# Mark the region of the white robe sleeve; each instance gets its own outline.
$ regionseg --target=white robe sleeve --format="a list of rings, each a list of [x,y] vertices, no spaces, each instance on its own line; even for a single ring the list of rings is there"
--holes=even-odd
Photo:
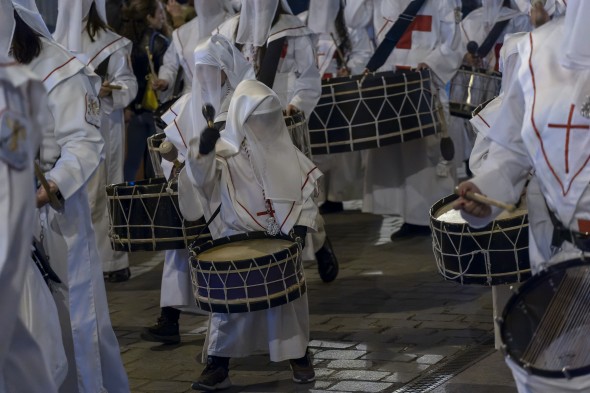
[[[288,41],[288,45],[294,48],[294,57],[296,73],[296,78],[293,90],[293,95],[289,103],[295,106],[304,112],[308,119],[319,100],[321,93],[321,77],[315,61],[316,57],[314,51],[315,46],[310,36],[301,36],[299,37],[289,37]]]
[[[363,73],[369,60],[374,52],[373,46],[365,26],[353,29],[348,28],[348,32],[351,46],[351,52],[347,64],[347,66],[353,75],[355,75]]]
[[[314,232],[317,231],[317,218],[319,211],[317,206],[312,197],[309,197],[303,204],[301,212],[297,220],[296,225],[306,226],[310,230]]]
[[[97,127],[87,122],[86,118],[87,110],[86,104],[88,97],[95,97],[94,90],[90,84],[89,80],[83,73],[79,73],[58,84],[49,94],[49,105],[54,121],[54,133],[57,143],[61,149],[61,154],[54,167],[46,174],[47,178],[55,182],[65,199],[71,196],[82,187],[93,174],[100,162],[104,144],[100,131]]]
[[[484,195],[506,203],[517,203],[520,197],[528,175],[532,167],[528,154],[520,133],[524,118],[524,94],[518,80],[515,78],[506,92],[496,120],[489,131],[489,137],[491,141],[488,156],[479,170],[479,174],[471,180],[480,190]],[[494,206],[491,216],[483,219],[474,217],[462,212],[465,219],[474,227],[480,227],[488,223],[502,211]]]
[[[442,81],[445,85],[451,79],[461,64],[462,60],[462,56],[456,56],[462,42],[461,37],[461,33],[455,18],[455,9],[456,4],[454,0],[436,0],[440,1],[439,8],[440,27],[439,32],[439,44],[423,60]]]
[[[101,105],[104,112],[109,114],[118,109],[123,109],[135,98],[138,88],[137,81],[129,62],[131,46],[126,46],[112,53],[109,59],[107,73],[109,76],[109,83],[113,85],[121,86],[121,90],[113,90],[111,95],[101,99]]]
[[[353,29],[359,28],[363,28],[370,24],[373,13],[373,9],[374,5],[372,0],[347,0],[346,5],[344,11],[344,17],[346,26]]]
[[[168,83],[168,87],[163,93],[164,96],[168,96],[172,92],[177,76],[181,66],[180,62],[180,58],[178,53],[174,44],[170,44],[167,49],[164,55],[162,64],[158,71],[158,78],[164,80]]]
[[[188,155],[186,160],[187,174],[190,180],[205,196],[210,195],[214,192],[215,186],[218,182],[219,173],[217,172],[215,154],[215,150],[206,155],[199,155],[199,138],[194,138],[189,141]]]

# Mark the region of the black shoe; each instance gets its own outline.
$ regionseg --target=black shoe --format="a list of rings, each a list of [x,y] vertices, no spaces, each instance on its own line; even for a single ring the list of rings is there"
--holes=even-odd
[[[343,207],[343,203],[341,202],[335,202],[327,200],[319,207],[319,210],[320,214],[328,214],[341,212],[344,210]]]
[[[177,344],[181,342],[179,331],[179,325],[177,321],[171,321],[164,317],[159,317],[156,324],[152,325],[154,326],[144,328],[141,334],[141,338],[146,341],[159,342],[166,344]]]
[[[391,240],[394,241],[402,239],[406,239],[419,236],[431,236],[431,231],[429,226],[424,226],[405,223],[401,227],[399,231],[396,232],[391,235]]]
[[[193,382],[191,387],[195,390],[212,391],[226,389],[232,386],[229,378],[228,367],[229,358],[222,358],[214,356],[208,356],[207,361],[207,365],[199,377],[197,381]]]
[[[338,274],[339,270],[339,265],[328,237],[326,237],[324,244],[320,250],[315,253],[318,265],[318,270],[321,280],[327,283],[335,280]]]
[[[129,280],[131,275],[130,269],[128,267],[126,268],[110,272],[108,272],[107,279],[110,282],[115,283],[120,282],[124,282]]]
[[[307,350],[305,357],[298,359],[290,360],[290,366],[293,373],[293,381],[297,383],[310,383],[315,381],[315,373],[313,365],[310,354]]]

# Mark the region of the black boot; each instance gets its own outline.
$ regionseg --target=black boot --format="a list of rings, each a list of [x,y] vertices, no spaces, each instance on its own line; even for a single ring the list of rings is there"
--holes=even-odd
[[[108,281],[113,283],[122,282],[128,281],[131,275],[131,273],[129,267],[126,268],[106,273],[106,278]]]
[[[431,236],[431,231],[429,226],[425,226],[412,224],[404,223],[401,227],[399,231],[395,232],[391,235],[391,240],[394,241],[404,239],[408,239],[419,236]]]
[[[338,274],[339,270],[339,265],[328,237],[326,236],[325,242],[321,249],[316,252],[315,254],[318,265],[318,270],[321,280],[327,283],[335,280]]]
[[[141,338],[148,341],[160,342],[166,344],[176,344],[180,343],[179,324],[179,319],[180,311],[171,307],[163,307],[161,310],[161,315],[153,326],[144,328],[141,334]]]
[[[231,387],[231,382],[229,378],[229,374],[228,370],[230,357],[207,356],[207,365],[199,377],[197,381],[193,382],[192,389],[206,391],[213,391],[225,389]]]

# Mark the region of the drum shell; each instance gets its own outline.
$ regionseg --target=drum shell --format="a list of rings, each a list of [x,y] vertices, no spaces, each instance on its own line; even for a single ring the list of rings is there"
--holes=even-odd
[[[470,119],[474,110],[480,105],[490,100],[499,95],[501,86],[501,76],[497,73],[491,73],[484,70],[475,70],[469,67],[462,66],[452,79],[450,83],[449,98],[449,110],[451,115],[468,119]]]
[[[393,144],[401,143],[435,134],[440,131],[440,123],[436,107],[437,103],[431,92],[431,77],[428,69],[417,72],[397,73],[391,71],[322,80],[322,93],[319,101],[311,115],[308,123],[312,155],[345,152],[376,148]]]
[[[472,228],[466,223],[451,223],[438,220],[435,215],[440,209],[448,205],[459,197],[453,194],[446,197],[436,202],[430,209],[430,223],[433,239],[433,250],[439,272],[445,279],[458,282],[462,284],[497,285],[522,282],[531,276],[528,252],[528,215],[517,215],[508,219],[496,220],[482,228]]]
[[[251,232],[212,240],[200,245],[191,246],[191,273],[193,280],[193,288],[197,305],[205,311],[221,313],[236,313],[258,311],[282,305],[301,297],[306,291],[306,286],[301,259],[301,253],[296,242],[276,253],[256,258],[218,262],[200,259],[199,255],[212,248],[238,241],[252,239],[274,239],[262,232]]]
[[[547,316],[543,315],[553,300],[552,295],[565,277],[567,269],[584,269],[586,277],[590,272],[590,264],[587,260],[579,259],[572,259],[549,266],[525,282],[515,291],[506,304],[502,313],[502,317],[499,321],[503,354],[510,358],[513,363],[530,374],[540,377],[552,379],[563,379],[564,391],[583,391],[572,389],[565,389],[566,385],[575,378],[584,377],[587,386],[590,386],[590,364],[582,367],[554,370],[542,369],[529,364],[525,364],[521,358],[526,351],[531,339],[540,333],[537,330],[541,321]]]
[[[199,237],[199,242],[204,242],[210,239],[210,235],[206,227],[204,218],[194,221],[184,220],[179,210],[177,184],[171,183],[172,195],[167,190],[168,184],[165,178],[153,178],[144,180],[110,185],[106,187],[110,219],[110,230],[111,244],[114,250],[130,252],[137,251],[150,251],[180,249],[187,248],[189,244],[195,240],[201,231],[203,232]]]

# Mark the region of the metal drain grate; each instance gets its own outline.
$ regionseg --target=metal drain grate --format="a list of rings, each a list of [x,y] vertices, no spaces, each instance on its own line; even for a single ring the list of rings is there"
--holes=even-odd
[[[392,393],[422,393],[431,391],[449,380],[470,366],[494,352],[494,337],[492,336],[484,341],[471,347],[467,347],[440,364],[435,366],[425,373],[410,381],[402,387],[397,389]]]

